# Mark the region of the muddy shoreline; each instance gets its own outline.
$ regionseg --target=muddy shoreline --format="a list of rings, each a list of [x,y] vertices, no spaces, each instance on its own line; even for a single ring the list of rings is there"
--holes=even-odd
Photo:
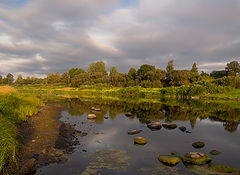
[[[44,106],[39,108],[39,113],[29,118],[29,120],[19,125],[19,137],[20,149],[18,153],[18,164],[15,169],[13,174],[21,175],[22,174],[35,174],[37,170],[43,167],[53,163],[58,163],[66,161],[69,159],[69,154],[74,150],[74,146],[79,144],[76,138],[76,132],[72,126],[64,123],[59,120],[61,111],[65,109],[52,104],[47,104]]]

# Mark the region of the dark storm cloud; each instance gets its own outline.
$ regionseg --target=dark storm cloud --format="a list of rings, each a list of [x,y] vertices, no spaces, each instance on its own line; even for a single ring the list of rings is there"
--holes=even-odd
[[[194,1],[190,0],[143,0],[135,1],[134,5],[128,6],[124,0],[82,0],[78,1],[72,0],[65,1],[53,0],[37,0],[33,1],[27,1],[18,6],[16,2],[13,6],[5,3],[0,5],[0,63],[1,73],[13,72],[17,74],[23,72],[34,75],[40,75],[55,71],[64,72],[73,67],[81,67],[86,68],[89,63],[99,60],[105,61],[108,68],[112,65],[116,65],[120,71],[126,71],[132,66],[137,67],[143,64],[154,64],[158,67],[165,68],[167,63],[170,59],[174,59],[177,68],[189,69],[193,62],[197,62],[200,68],[209,71],[216,69],[223,69],[226,63],[234,59],[239,61],[240,53],[240,0],[211,0],[207,1],[197,0]]]

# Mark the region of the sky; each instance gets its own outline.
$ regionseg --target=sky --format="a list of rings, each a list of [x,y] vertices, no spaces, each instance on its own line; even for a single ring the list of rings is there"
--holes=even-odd
[[[154,65],[158,68],[165,69],[168,61],[174,59],[175,69],[191,69],[192,64],[196,62],[200,70],[208,72],[224,69],[227,63],[234,60],[240,61],[240,0],[143,0],[52,0],[0,0],[0,74],[5,75],[8,73],[42,77],[48,73],[61,72],[66,72],[73,67],[80,67],[86,69],[90,63],[97,61],[104,61],[108,70],[115,65],[120,72],[127,72],[131,66],[137,68],[143,64],[149,64]]]

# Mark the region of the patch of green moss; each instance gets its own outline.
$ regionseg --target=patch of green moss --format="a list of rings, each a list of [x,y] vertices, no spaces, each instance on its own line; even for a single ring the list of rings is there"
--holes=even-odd
[[[208,169],[215,172],[224,173],[232,173],[239,172],[240,174],[240,170],[237,169],[229,166],[217,164],[212,163],[210,164]]]
[[[134,138],[134,144],[144,145],[148,142],[147,141],[145,138],[141,137],[138,137]]]
[[[173,166],[174,165],[178,164],[179,163],[181,159],[179,157],[171,156],[159,156],[158,159],[159,161],[165,164]]]
[[[183,160],[184,164],[190,164],[199,165],[203,165],[211,161],[211,157],[207,155],[202,156],[204,157],[197,158],[193,158],[189,157],[186,155],[182,157],[182,162]]]

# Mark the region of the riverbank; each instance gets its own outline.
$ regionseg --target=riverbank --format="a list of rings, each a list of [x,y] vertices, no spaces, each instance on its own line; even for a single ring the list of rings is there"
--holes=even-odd
[[[19,149],[19,143],[17,138],[18,136],[17,130],[17,126],[21,123],[25,121],[31,116],[38,113],[38,106],[43,106],[39,99],[28,94],[22,94],[17,92],[14,88],[7,86],[0,86],[0,172],[3,174],[8,174],[8,171],[11,171],[12,167],[16,166],[17,162],[17,156]]]
[[[233,100],[240,101],[240,89],[226,88],[221,87],[217,88],[215,87],[193,86],[170,87],[162,88],[143,88],[138,86],[132,87],[106,87],[88,86],[84,86],[80,88],[67,87],[58,85],[59,86],[53,85],[30,85],[22,87],[15,87],[21,92],[25,92],[35,94],[43,94],[66,95],[79,95],[81,94],[113,96],[142,96],[147,97],[145,96],[162,97],[185,98],[202,99],[206,98],[216,100]]]
[[[37,169],[50,164],[54,163],[58,163],[69,160],[68,154],[73,150],[72,146],[78,143],[74,140],[75,130],[71,126],[63,123],[59,119],[60,113],[63,109],[62,107],[58,107],[53,104],[47,104],[39,109],[39,113],[33,117],[29,118],[29,120],[19,125],[19,132],[21,136],[20,140],[22,145],[19,156],[19,160],[18,167],[15,169],[18,170],[17,174],[24,174],[35,173]]]

